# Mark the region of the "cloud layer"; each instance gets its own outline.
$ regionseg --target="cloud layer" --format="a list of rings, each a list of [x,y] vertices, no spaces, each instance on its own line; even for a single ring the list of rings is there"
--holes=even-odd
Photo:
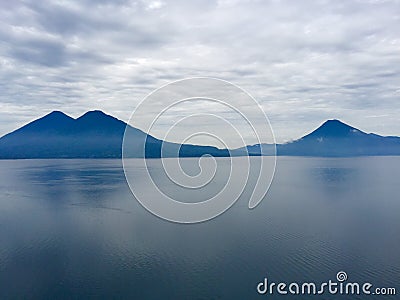
[[[0,1],[0,135],[53,110],[62,110],[75,118],[90,109],[100,109],[127,121],[131,111],[152,90],[173,80],[194,76],[209,76],[227,80],[244,88],[260,102],[269,117],[279,142],[297,138],[329,118],[339,118],[363,130],[388,135],[400,135],[400,1],[235,1],[127,1],[123,0],[49,1]]]

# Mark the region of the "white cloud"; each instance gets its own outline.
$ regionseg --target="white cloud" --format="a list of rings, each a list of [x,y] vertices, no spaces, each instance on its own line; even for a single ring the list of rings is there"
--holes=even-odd
[[[299,137],[329,118],[339,118],[363,130],[389,135],[400,135],[398,116],[400,112],[399,90],[400,82],[400,1],[164,1],[98,1],[88,0],[63,2],[43,1],[1,1],[0,22],[0,133],[5,133],[52,110],[62,110],[75,117],[90,109],[101,109],[126,121],[131,111],[148,92],[170,81],[191,76],[211,76],[231,81],[247,90],[261,102],[272,122],[278,142]]]

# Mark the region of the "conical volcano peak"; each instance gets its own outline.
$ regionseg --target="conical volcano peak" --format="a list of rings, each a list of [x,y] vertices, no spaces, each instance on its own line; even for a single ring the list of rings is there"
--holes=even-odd
[[[59,118],[68,119],[72,119],[71,117],[67,115],[64,112],[56,110],[54,111],[53,111],[43,117],[42,118],[42,119],[47,118]]]
[[[73,125],[74,119],[64,113],[60,111],[53,111],[48,114],[38,119],[33,121],[18,129],[14,132],[36,132],[49,133],[61,131],[72,124]]]
[[[97,118],[108,117],[112,117],[102,112],[104,111],[98,110],[92,110],[94,111],[89,111],[80,116],[78,119],[86,118],[90,117],[91,118]]]
[[[354,128],[337,119],[330,119],[326,121],[320,126],[320,128],[325,127],[339,127]]]
[[[337,124],[335,125],[343,125],[348,126],[348,125],[341,121],[337,119],[330,119],[326,120],[323,124],[324,125],[329,125],[329,126]]]
[[[310,137],[316,137],[320,138],[329,137],[346,137],[353,134],[358,133],[363,133],[363,132],[347,124],[346,124],[339,120],[335,119],[332,119],[325,121],[321,126],[308,135]]]
[[[107,123],[112,122],[123,123],[123,122],[112,116],[107,114],[102,111],[98,110],[92,110],[94,111],[89,111],[82,115],[76,119],[80,124],[89,122],[94,124],[95,125],[102,126],[100,125],[106,122]]]

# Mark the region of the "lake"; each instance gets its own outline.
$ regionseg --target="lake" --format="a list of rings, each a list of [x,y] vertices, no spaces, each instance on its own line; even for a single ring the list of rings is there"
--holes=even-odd
[[[298,299],[302,296],[259,295],[256,286],[266,277],[273,282],[322,282],[335,279],[338,271],[345,271],[352,282],[369,282],[378,287],[395,287],[399,294],[400,262],[400,157],[317,158],[278,157],[275,178],[266,197],[255,209],[249,211],[246,193],[227,211],[213,220],[196,224],[177,224],[160,219],[147,211],[134,199],[126,181],[120,160],[0,160],[0,299],[92,299]],[[365,299],[365,296],[325,295],[321,299]],[[368,299],[395,299],[399,296],[369,296]],[[187,163],[196,165],[196,159],[187,159]],[[142,175],[137,171],[138,181]]]

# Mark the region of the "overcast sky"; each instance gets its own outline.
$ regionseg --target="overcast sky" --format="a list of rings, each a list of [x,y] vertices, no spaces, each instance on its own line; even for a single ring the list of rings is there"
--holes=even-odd
[[[326,119],[338,118],[365,131],[388,135],[400,135],[400,1],[219,1],[127,1],[123,0],[35,1],[18,1],[0,0],[0,136],[53,110],[61,110],[75,118],[89,110],[100,109],[121,119],[127,121],[132,110],[149,92],[171,81],[193,76],[209,76],[227,80],[244,88],[259,101],[270,119],[278,142],[294,139],[315,128]]]

